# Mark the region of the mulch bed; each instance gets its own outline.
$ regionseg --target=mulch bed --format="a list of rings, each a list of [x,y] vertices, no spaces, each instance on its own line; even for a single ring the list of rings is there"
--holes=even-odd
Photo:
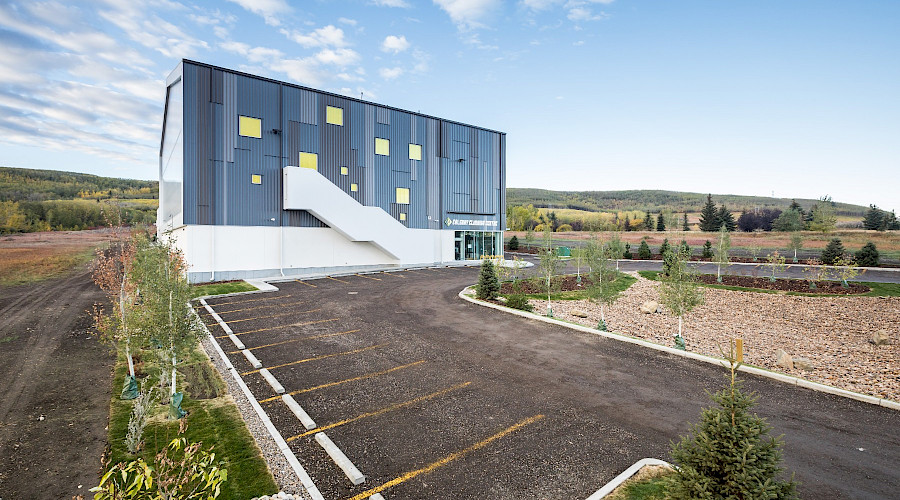
[[[792,279],[777,279],[773,282],[768,278],[745,276],[722,276],[722,283],[717,282],[716,276],[704,274],[698,277],[702,283],[711,284],[717,284],[770,290],[800,292],[814,294],[840,294],[844,295],[863,294],[870,291],[869,287],[854,283],[849,283],[849,287],[845,288],[839,282],[829,281],[815,281],[816,289],[811,289],[808,281]]]
[[[554,292],[561,291],[573,291],[582,290],[591,285],[591,281],[586,275],[582,275],[581,284],[577,283],[577,276],[558,276],[553,278],[554,285]],[[533,294],[546,293],[545,279],[537,278],[520,280],[518,293],[527,294]],[[501,294],[508,294],[517,293],[512,283],[506,282],[501,285]]]

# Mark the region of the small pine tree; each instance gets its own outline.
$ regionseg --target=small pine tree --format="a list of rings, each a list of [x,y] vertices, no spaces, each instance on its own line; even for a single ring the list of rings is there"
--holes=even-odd
[[[477,298],[483,300],[493,300],[497,298],[500,290],[500,283],[493,262],[489,259],[483,259],[481,266],[479,280],[477,287]]]
[[[717,231],[721,225],[718,222],[716,206],[712,200],[711,195],[709,193],[706,203],[701,211],[699,226],[701,231],[710,232]]]
[[[650,259],[652,256],[650,248],[646,241],[647,240],[642,240],[638,251],[638,255],[640,259]]]
[[[654,226],[653,221],[652,215],[648,210],[645,215],[644,224],[644,229],[648,231],[653,231]]]
[[[509,250],[514,251],[519,249],[519,243],[518,239],[514,234],[510,240],[508,245],[509,249]]]
[[[706,240],[706,241],[703,248],[702,255],[703,258],[713,258],[712,244],[710,240]]]
[[[630,250],[631,250],[631,246],[630,243],[625,243],[624,247],[624,251],[622,255],[623,260],[624,259],[633,259],[633,255]]]
[[[681,437],[680,442],[672,444],[671,457],[676,466],[675,471],[667,489],[668,498],[677,499],[720,498],[737,499],[742,498],[797,499],[796,484],[792,479],[782,479],[781,454],[782,438],[769,436],[772,427],[762,418],[751,412],[757,398],[755,394],[745,395],[741,390],[741,384],[735,377],[737,365],[732,361],[731,368],[730,386],[710,396],[717,406],[703,409],[700,423],[691,426],[690,435]]]
[[[687,213],[684,213],[683,215],[682,230],[686,232],[691,230],[688,221],[688,217]]]
[[[682,239],[680,245],[680,249],[685,253],[690,256],[691,254],[691,249],[685,239]]]
[[[857,265],[865,267],[875,267],[879,265],[879,253],[874,243],[868,241],[855,255]]]
[[[661,256],[664,256],[666,252],[670,250],[670,245],[667,238],[665,238],[661,246],[660,245],[660,250],[659,252]]]
[[[661,213],[657,216],[656,230],[661,232],[666,230],[666,228],[663,214]]]
[[[900,230],[900,222],[898,220],[894,211],[889,212],[891,213],[886,213],[883,219],[882,224],[885,230]]]
[[[631,222],[630,220],[630,216],[626,214],[626,217],[624,221],[623,230],[627,232],[632,230]]]
[[[845,251],[841,241],[839,238],[833,238],[826,246],[822,253],[821,258],[822,262],[826,265],[835,265],[836,260],[842,257]]]
[[[863,222],[863,227],[868,230],[883,230],[882,226],[884,218],[886,214],[880,209],[876,205],[872,204],[865,215]]]
[[[728,210],[724,204],[722,204],[717,211],[716,218],[717,216],[717,223],[720,228],[724,224],[729,232],[736,231],[737,225],[732,213]]]

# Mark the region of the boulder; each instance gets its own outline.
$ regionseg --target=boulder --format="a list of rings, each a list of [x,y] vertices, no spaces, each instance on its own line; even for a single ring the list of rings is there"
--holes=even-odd
[[[809,371],[814,370],[815,366],[812,361],[807,358],[801,357],[793,357],[793,363],[795,368],[804,371]]]
[[[877,345],[875,346],[890,344],[891,341],[890,336],[886,330],[879,330],[873,334],[869,341],[872,344]]]
[[[776,361],[775,365],[780,368],[790,370],[794,368],[794,363],[792,357],[787,353],[780,349],[775,352]]]
[[[640,304],[640,309],[641,313],[648,314],[652,314],[658,312],[659,308],[659,304],[654,301],[647,301]]]
[[[582,311],[578,310],[573,310],[570,314],[573,316],[581,318],[587,318],[588,314]]]

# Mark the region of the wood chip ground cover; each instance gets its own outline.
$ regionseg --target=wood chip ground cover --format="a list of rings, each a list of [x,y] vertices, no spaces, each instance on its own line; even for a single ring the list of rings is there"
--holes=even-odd
[[[707,301],[685,317],[684,336],[690,351],[720,357],[734,337],[743,337],[746,363],[841,388],[895,401],[900,400],[900,297],[813,297],[704,288]],[[645,315],[638,309],[644,301],[659,301],[658,283],[635,275],[638,279],[605,314],[610,331],[671,346],[678,319],[667,311]],[[586,300],[553,302],[553,311],[557,318],[593,327],[600,319],[600,307]],[[775,367],[775,352],[779,349],[811,360],[815,367],[812,371],[786,370]],[[892,339],[890,344],[877,346],[868,342],[873,333],[885,329]],[[531,300],[536,313],[546,313],[546,301]],[[571,315],[576,311],[587,313],[587,319]]]

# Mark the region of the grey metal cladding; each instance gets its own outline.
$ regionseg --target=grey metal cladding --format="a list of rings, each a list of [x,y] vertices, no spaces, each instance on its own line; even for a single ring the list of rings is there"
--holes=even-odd
[[[504,210],[505,164],[505,136],[501,133],[253,76],[187,61],[183,63],[184,95],[184,223],[189,224],[273,225],[316,227],[325,226],[305,211],[282,211],[282,166],[299,164],[300,151],[318,154],[318,171],[362,204],[381,207],[399,220],[401,212],[406,214],[405,226],[417,228],[440,228],[443,215],[449,212],[499,216]],[[238,116],[246,116],[261,119],[261,138],[239,136]],[[343,109],[343,125],[327,124],[327,106]],[[375,155],[375,137],[390,140],[390,155]],[[410,204],[396,204],[397,187],[410,189]],[[422,145],[422,160],[409,158],[409,143]],[[252,175],[261,175],[262,184],[251,184]]]

